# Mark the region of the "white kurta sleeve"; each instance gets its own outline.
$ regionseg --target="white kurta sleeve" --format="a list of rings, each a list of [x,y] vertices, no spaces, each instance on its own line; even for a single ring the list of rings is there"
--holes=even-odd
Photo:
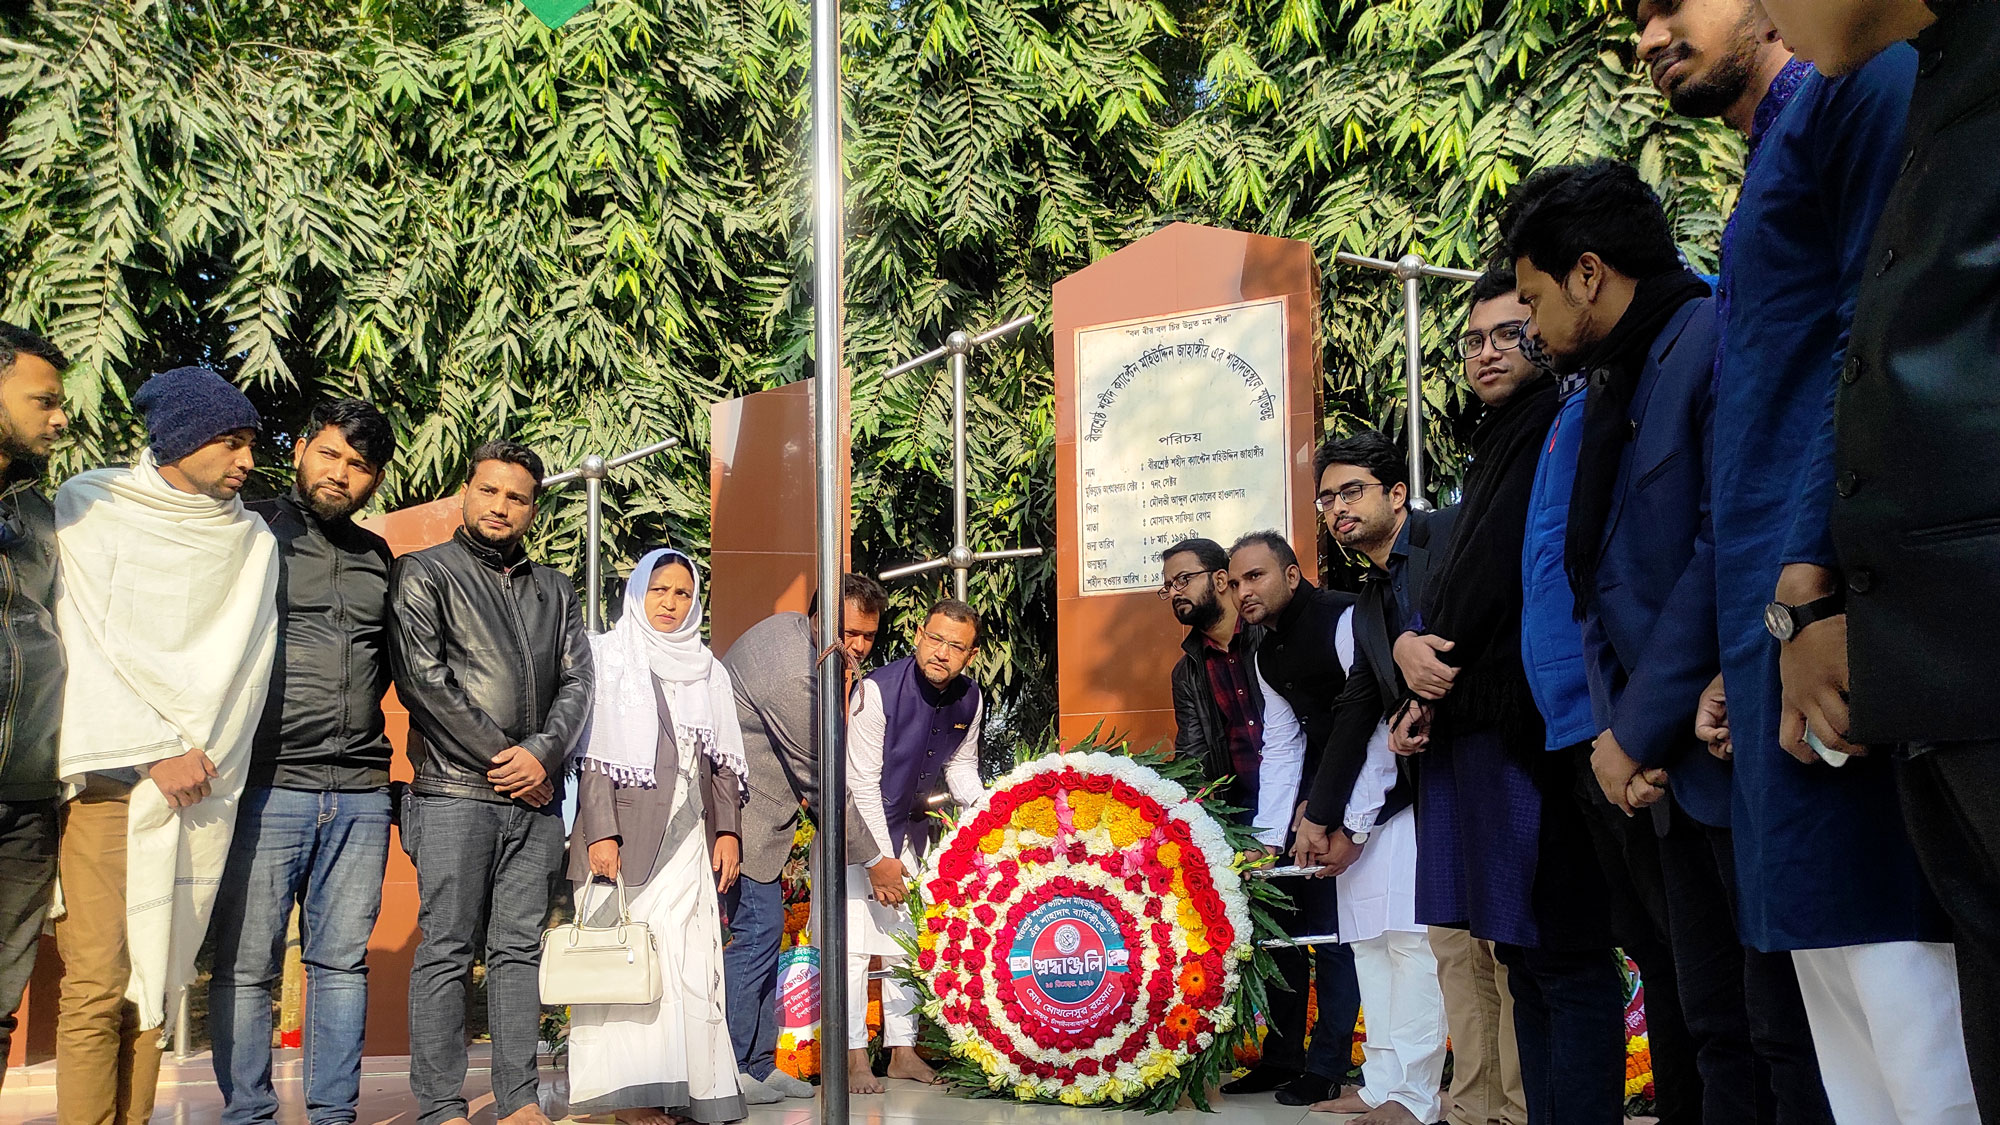
[[[985,791],[979,772],[978,752],[983,721],[984,703],[983,693],[965,735],[947,764],[945,777],[949,791],[961,810],[972,810],[984,801]]]
[[[895,854],[887,823],[881,785],[886,735],[886,710],[879,686],[864,679],[852,698],[847,743],[847,765],[849,794],[883,857]]]
[[[1263,744],[1258,775],[1258,799],[1253,828],[1259,842],[1272,847],[1284,847],[1288,835],[1301,784],[1305,746],[1305,733],[1290,705],[1268,685],[1252,662],[1264,703]]]

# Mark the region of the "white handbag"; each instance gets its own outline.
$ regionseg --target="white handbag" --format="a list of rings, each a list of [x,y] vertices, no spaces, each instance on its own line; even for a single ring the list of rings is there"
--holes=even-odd
[[[583,924],[589,916],[588,895],[596,880],[587,885],[579,898],[576,920],[544,931],[539,972],[540,1001],[545,1005],[605,1004],[646,1005],[660,1001],[664,990],[655,938],[647,924],[631,920],[622,874],[615,879],[620,919],[613,925],[599,928]]]

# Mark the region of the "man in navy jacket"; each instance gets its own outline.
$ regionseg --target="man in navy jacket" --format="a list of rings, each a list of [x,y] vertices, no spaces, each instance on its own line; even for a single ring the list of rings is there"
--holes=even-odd
[[[1719,669],[1707,467],[1717,321],[1707,285],[1679,265],[1668,221],[1657,198],[1628,166],[1605,163],[1548,170],[1523,183],[1509,216],[1507,236],[1523,289],[1551,295],[1534,303],[1542,344],[1559,371],[1582,373],[1588,380],[1563,557],[1582,632],[1596,737],[1590,764],[1606,799],[1629,814],[1652,806],[1667,897],[1668,926],[1686,1022],[1698,1045],[1705,1119],[1754,1121],[1775,1104],[1782,1121],[1830,1121],[1789,959],[1740,949],[1730,909],[1734,891],[1730,766],[1694,738],[1695,705]]]

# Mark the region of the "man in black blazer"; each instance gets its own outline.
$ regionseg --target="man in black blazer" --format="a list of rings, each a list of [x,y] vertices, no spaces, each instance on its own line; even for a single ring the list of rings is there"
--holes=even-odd
[[[1554,244],[1578,247],[1601,282],[1577,287],[1574,301],[1544,300],[1535,312],[1541,346],[1558,371],[1586,375],[1588,386],[1564,558],[1570,582],[1561,607],[1580,609],[1586,672],[1598,734],[1590,762],[1606,800],[1628,814],[1653,805],[1670,945],[1687,1029],[1696,1043],[1705,1118],[1751,1120],[1760,1105],[1777,1105],[1781,1121],[1832,1121],[1790,957],[1742,949],[1734,921],[1735,866],[1730,820],[1732,776],[1723,747],[1711,754],[1694,735],[1697,703],[1707,689],[1720,690],[1713,535],[1709,517],[1709,452],[1718,325],[1707,285],[1677,264],[1671,227],[1659,200],[1628,166],[1602,163],[1539,172],[1518,190],[1507,236],[1521,284],[1553,291],[1557,281],[1534,262],[1547,262]]]
[[[1327,442],[1316,455],[1317,505],[1335,542],[1366,557],[1371,564],[1353,614],[1354,660],[1333,709],[1322,756],[1315,771],[1295,841],[1294,856],[1301,865],[1319,864],[1340,875],[1358,860],[1371,835],[1412,806],[1416,789],[1404,765],[1376,809],[1349,809],[1376,730],[1407,695],[1393,653],[1393,640],[1413,622],[1434,562],[1449,541],[1455,513],[1411,509],[1404,456],[1386,436],[1370,431]],[[1467,932],[1433,927],[1430,943],[1448,1020],[1458,1051],[1457,1100],[1499,1109],[1509,1088],[1519,1089],[1519,1076],[1505,1074],[1508,1061],[1519,1056],[1505,1046],[1514,1036],[1510,1020],[1494,1019],[1507,988],[1488,950],[1484,959]],[[1403,1089],[1362,1090],[1315,1108],[1364,1113],[1368,1125],[1435,1119],[1443,1045],[1412,1044],[1416,1056],[1437,1056],[1405,1070]],[[1359,982],[1396,992],[1395,970],[1419,965],[1413,958],[1391,956],[1378,934],[1379,952],[1363,941]],[[1413,866],[1392,893],[1416,895]]]

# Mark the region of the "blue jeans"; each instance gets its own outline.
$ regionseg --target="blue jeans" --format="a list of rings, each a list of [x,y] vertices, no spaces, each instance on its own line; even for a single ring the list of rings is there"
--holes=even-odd
[[[302,958],[306,971],[304,1049],[307,1119],[312,1125],[347,1125],[356,1119],[367,996],[366,946],[379,912],[389,838],[390,804],[386,789],[351,792],[256,788],[246,790],[239,806],[231,850],[213,913],[214,966],[208,999],[215,1074],[225,1103],[221,1118],[226,1125],[273,1121],[279,1109],[271,1078],[272,990],[282,972],[288,924],[295,903],[302,904]]]
[[[466,1007],[474,963],[483,948],[494,1112],[499,1119],[538,1102],[537,1059],[541,1010],[538,977],[542,933],[564,856],[565,830],[557,802],[538,810],[520,804],[411,793],[404,798],[403,837],[418,876],[420,937],[410,977],[410,1085],[419,1102],[417,1125],[431,1125],[469,1115],[463,1089],[467,1072]]]
[[[761,1081],[773,1072],[778,1028],[775,1003],[777,969],[783,938],[785,906],[781,882],[762,883],[742,876],[724,898],[723,905],[732,940],[724,951],[727,1020],[739,1070]]]

